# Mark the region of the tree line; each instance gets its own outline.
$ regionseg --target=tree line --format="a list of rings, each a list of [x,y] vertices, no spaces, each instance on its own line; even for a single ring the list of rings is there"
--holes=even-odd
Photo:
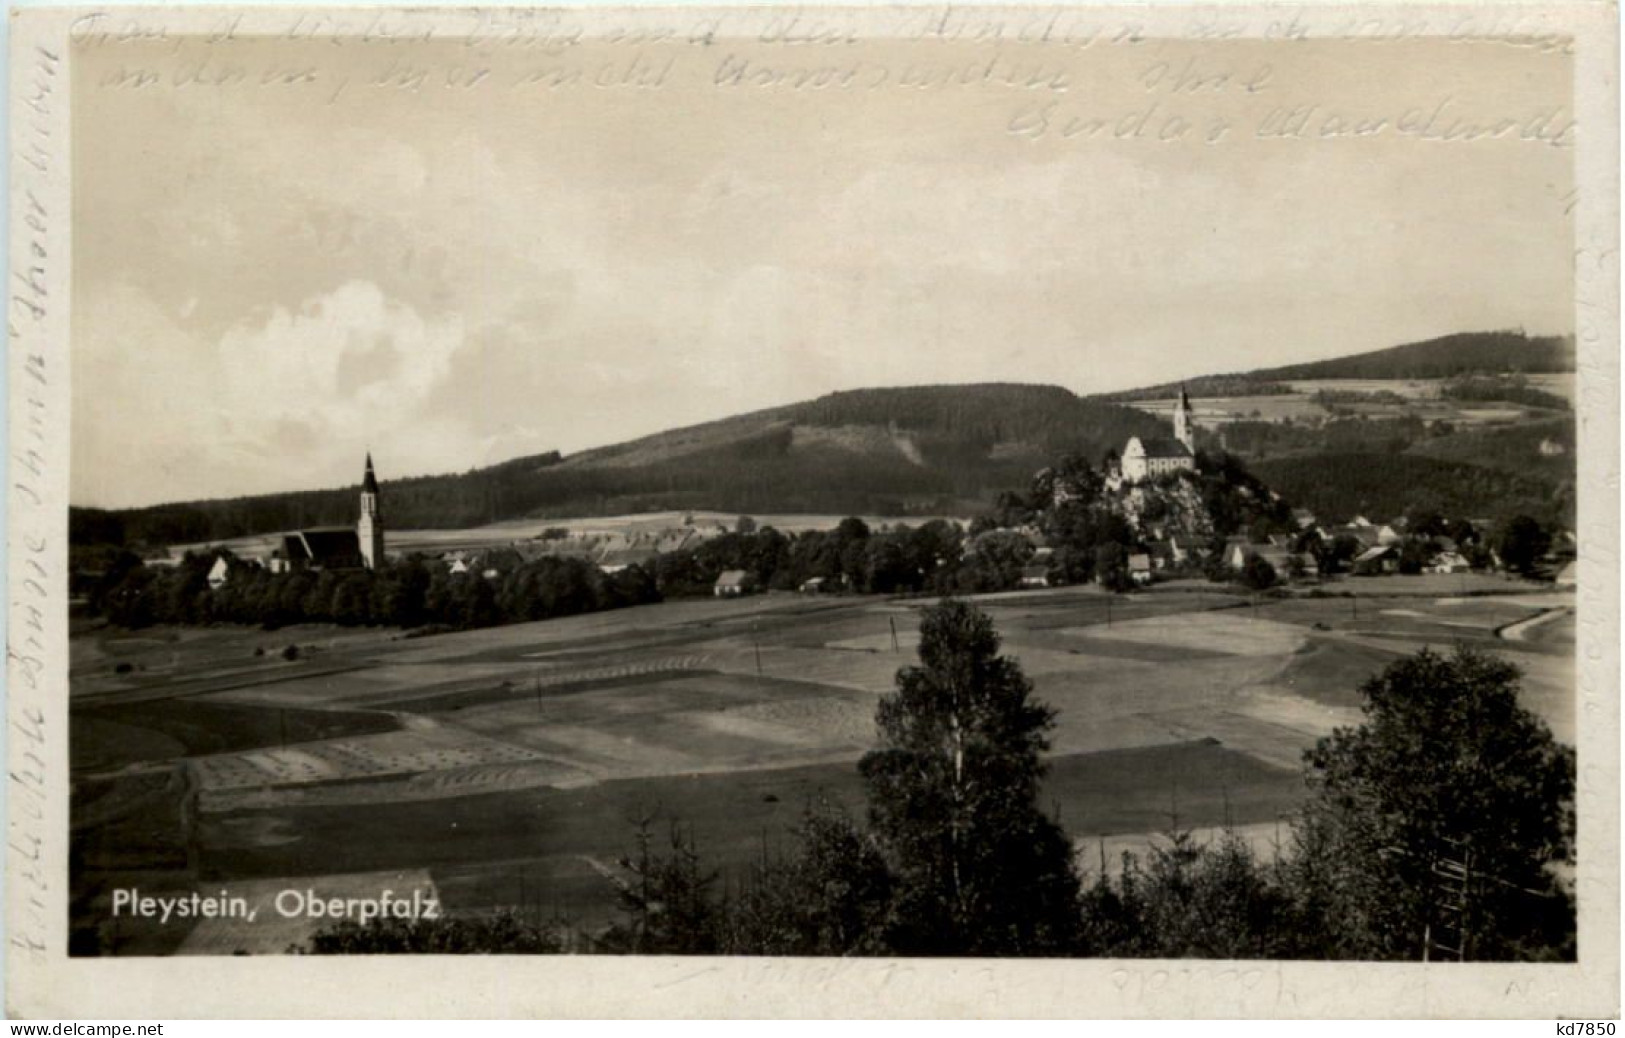
[[[315,953],[549,951],[663,954],[1202,957],[1232,958],[1574,960],[1575,903],[1558,870],[1573,864],[1575,756],[1518,703],[1518,671],[1500,659],[1463,648],[1446,657],[1427,650],[1397,661],[1364,683],[1363,724],[1333,731],[1304,756],[1308,799],[1281,854],[1265,861],[1233,831],[1209,846],[1176,829],[1145,855],[1125,854],[1118,870],[1086,878],[1067,832],[1039,807],[1053,710],[1037,699],[1017,660],[1004,656],[990,618],[965,602],[946,600],[922,611],[919,664],[898,670],[895,690],[876,706],[877,746],[858,762],[868,806],[861,820],[825,804],[810,803],[786,851],[763,857],[725,890],[690,827],[639,825],[612,881],[623,921],[594,933],[522,920],[516,913],[432,922],[345,923],[316,935],[306,949]],[[1439,876],[1459,865],[1467,879],[1448,890]]]
[[[661,598],[649,573],[637,567],[608,575],[586,560],[547,555],[488,578],[476,573],[451,573],[443,562],[415,555],[374,570],[299,571],[276,573],[225,554],[191,552],[174,567],[146,566],[133,554],[123,553],[98,577],[81,585],[90,614],[133,629],[157,624],[243,623],[275,628],[300,623],[463,629],[547,619],[652,602]],[[217,557],[227,557],[230,572],[223,586],[210,587],[208,575]]]

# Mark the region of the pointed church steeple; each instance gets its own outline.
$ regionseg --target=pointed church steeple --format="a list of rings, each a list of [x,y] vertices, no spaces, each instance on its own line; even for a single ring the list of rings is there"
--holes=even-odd
[[[360,513],[357,525],[357,535],[364,563],[367,569],[377,569],[385,560],[383,520],[381,514],[379,487],[369,450],[366,457],[363,485],[360,497]]]
[[[1186,388],[1182,382],[1173,417],[1175,438],[1181,443],[1194,455],[1195,451],[1194,436],[1193,412]]]

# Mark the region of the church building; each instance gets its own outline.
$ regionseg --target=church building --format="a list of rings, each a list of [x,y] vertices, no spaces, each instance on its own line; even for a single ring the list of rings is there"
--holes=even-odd
[[[1194,417],[1188,395],[1182,385],[1173,415],[1174,435],[1173,439],[1132,437],[1125,446],[1121,456],[1121,470],[1123,479],[1132,484],[1183,470],[1195,471]]]
[[[360,515],[355,527],[335,526],[310,528],[283,534],[280,544],[267,561],[267,567],[273,572],[309,570],[377,569],[385,559],[385,539],[378,484],[369,451],[366,458],[364,478],[360,498]]]

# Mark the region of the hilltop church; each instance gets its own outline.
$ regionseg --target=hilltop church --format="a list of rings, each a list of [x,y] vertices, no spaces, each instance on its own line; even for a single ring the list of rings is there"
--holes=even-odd
[[[1172,439],[1131,437],[1123,449],[1120,462],[1122,481],[1129,483],[1137,483],[1175,472],[1195,470],[1194,417],[1189,398],[1182,385],[1173,414],[1174,435]]]
[[[355,527],[337,526],[311,528],[284,534],[279,547],[271,553],[266,566],[273,572],[288,572],[299,570],[377,569],[385,560],[385,537],[379,490],[372,459],[368,451],[360,499],[360,514]]]

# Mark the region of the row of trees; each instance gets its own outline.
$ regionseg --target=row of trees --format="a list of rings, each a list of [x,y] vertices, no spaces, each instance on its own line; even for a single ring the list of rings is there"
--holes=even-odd
[[[1282,496],[1322,516],[1349,516],[1362,513],[1380,516],[1400,515],[1413,508],[1428,507],[1448,515],[1499,519],[1521,514],[1532,516],[1549,526],[1572,526],[1575,504],[1573,485],[1464,462],[1410,454],[1366,451],[1254,461],[1252,468]]]
[[[899,670],[896,690],[877,706],[879,745],[859,762],[869,806],[863,823],[826,806],[809,807],[789,852],[761,859],[729,892],[721,892],[690,831],[674,824],[662,842],[645,823],[615,885],[626,920],[603,933],[567,940],[564,930],[482,921],[339,927],[315,938],[314,952],[469,950],[467,927],[497,927],[511,944],[471,950],[579,950],[674,954],[1272,957],[1413,960],[1426,956],[1497,960],[1573,959],[1575,934],[1573,901],[1554,869],[1572,861],[1574,758],[1517,700],[1518,671],[1501,660],[1462,649],[1446,658],[1426,650],[1395,663],[1363,685],[1365,723],[1324,738],[1305,758],[1309,797],[1286,854],[1265,863],[1234,833],[1208,847],[1177,831],[1143,859],[1127,854],[1119,871],[1084,882],[1066,831],[1038,807],[1052,710],[1036,699],[1018,663],[1002,654],[990,619],[968,604],[946,601],[923,612],[919,665]],[[1457,905],[1442,893],[1438,873],[1444,863],[1462,864],[1468,876]]]
[[[271,627],[310,622],[411,627],[435,625],[461,629],[552,618],[657,601],[660,597],[651,575],[636,567],[610,575],[582,559],[544,556],[489,579],[474,573],[452,574],[438,561],[415,555],[374,570],[272,572],[227,556],[231,569],[224,585],[211,589],[208,578],[217,554],[190,553],[175,567],[149,567],[127,553],[115,559],[105,573],[84,587],[90,612],[132,629],[156,624],[245,623]]]
[[[488,578],[476,573],[451,574],[443,563],[423,556],[409,556],[378,569],[275,574],[225,553],[230,569],[225,585],[211,589],[207,576],[218,553],[190,553],[175,567],[150,567],[128,552],[113,553],[100,575],[82,578],[75,590],[87,597],[91,613],[132,628],[154,624],[245,623],[278,626],[307,622],[414,627],[430,624],[460,629],[545,619],[687,596],[708,595],[723,571],[748,570],[761,587],[792,591],[818,579],[826,587],[868,593],[979,593],[1017,588],[1036,551],[1030,538],[980,518],[968,531],[945,520],[875,531],[853,516],[830,530],[792,534],[746,525],[684,551],[661,554],[649,563],[606,574],[584,558],[546,555]],[[1076,498],[1041,512],[1011,495],[1004,503],[1005,520],[1039,526],[1052,547],[1045,569],[1050,584],[1098,582],[1115,591],[1131,589],[1127,558],[1145,547],[1123,516]],[[1440,538],[1449,537],[1474,566],[1487,567],[1495,556],[1512,572],[1533,573],[1552,544],[1551,532],[1529,516],[1517,516],[1482,535],[1467,523],[1422,510],[1413,516],[1400,549],[1400,572],[1418,572],[1436,553]],[[1238,574],[1227,561],[1225,536],[1215,533],[1206,545],[1203,572],[1211,579],[1263,590],[1300,573],[1282,572],[1256,556]],[[1349,535],[1327,538],[1299,530],[1291,546],[1300,559],[1314,559],[1321,573],[1345,572],[1364,546]],[[1256,510],[1248,529],[1257,541],[1291,524],[1271,510]]]

